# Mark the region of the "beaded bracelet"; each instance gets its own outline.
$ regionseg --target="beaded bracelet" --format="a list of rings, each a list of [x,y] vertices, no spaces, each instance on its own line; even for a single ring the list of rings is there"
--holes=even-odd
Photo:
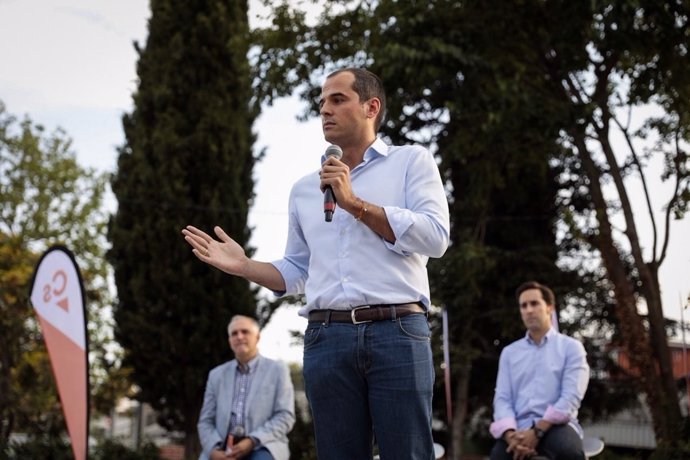
[[[357,198],[357,200],[360,204],[361,208],[359,213],[358,214],[355,218],[356,221],[360,221],[368,210],[366,206],[364,201],[360,198]]]

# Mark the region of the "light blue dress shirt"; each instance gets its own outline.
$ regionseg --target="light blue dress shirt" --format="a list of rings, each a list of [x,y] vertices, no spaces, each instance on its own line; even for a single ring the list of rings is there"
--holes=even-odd
[[[273,262],[285,281],[287,290],[276,295],[306,294],[306,306],[300,309],[300,315],[305,316],[313,309],[333,309],[348,310],[359,305],[400,303],[420,301],[428,307],[430,303],[429,287],[426,266],[429,257],[441,257],[449,245],[449,213],[447,200],[437,164],[429,151],[421,146],[389,146],[378,138],[366,151],[362,162],[350,172],[353,193],[365,201],[383,207],[396,239],[394,244],[389,243],[345,210],[336,208],[332,222],[324,222],[323,200],[318,170],[297,181],[290,192],[288,241],[283,259]]]
[[[570,424],[582,438],[583,432],[577,420],[578,409],[587,389],[589,378],[589,370],[583,345],[577,340],[550,329],[538,345],[527,335],[505,347],[500,356],[498,374],[494,399],[494,421],[489,429],[495,438],[500,438],[507,429],[525,430],[531,427],[534,422],[543,419],[553,424]]]

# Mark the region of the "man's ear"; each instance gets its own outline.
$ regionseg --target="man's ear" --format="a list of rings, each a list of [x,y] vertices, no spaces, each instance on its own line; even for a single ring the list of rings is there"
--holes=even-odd
[[[367,115],[370,118],[376,118],[381,110],[381,102],[379,98],[373,97],[367,101],[366,105]]]

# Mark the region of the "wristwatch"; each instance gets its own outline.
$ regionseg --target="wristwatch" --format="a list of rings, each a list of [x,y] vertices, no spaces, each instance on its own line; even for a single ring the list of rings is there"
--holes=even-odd
[[[536,425],[536,422],[533,422],[531,429],[534,431],[537,439],[540,440],[545,436],[546,432],[540,428]]]

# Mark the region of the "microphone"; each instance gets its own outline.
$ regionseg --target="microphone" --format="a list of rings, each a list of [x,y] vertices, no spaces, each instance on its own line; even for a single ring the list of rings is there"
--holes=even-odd
[[[333,213],[335,209],[336,203],[336,199],[331,186],[326,186],[324,193],[324,204],[325,222],[332,222]],[[330,145],[326,150],[325,154],[327,158],[331,157],[335,158],[339,160],[343,154],[342,150],[339,146],[335,145]]]

